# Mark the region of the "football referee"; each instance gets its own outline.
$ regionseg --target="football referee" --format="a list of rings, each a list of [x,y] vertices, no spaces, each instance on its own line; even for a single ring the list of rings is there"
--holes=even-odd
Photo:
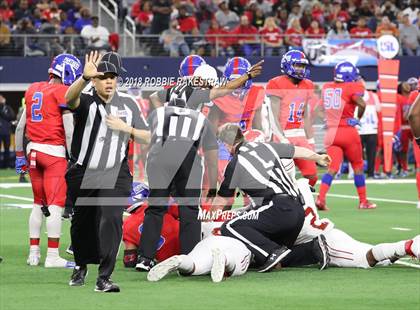
[[[132,176],[129,171],[127,162],[128,140],[132,135],[140,142],[148,143],[150,136],[147,126],[135,101],[130,97],[116,91],[119,70],[112,63],[101,61],[98,52],[91,52],[86,58],[82,77],[75,81],[67,91],[66,96],[67,105],[73,111],[75,123],[71,151],[71,164],[67,172],[66,177],[70,198],[74,206],[74,213],[71,226],[71,237],[76,265],[69,283],[72,286],[83,286],[87,271],[87,264],[99,264],[98,275],[95,291],[108,292],[119,292],[119,287],[110,280],[115,264],[118,251],[122,236],[122,217],[132,185]],[[93,88],[85,92],[82,91],[91,80]]]
[[[233,157],[226,168],[223,181],[219,189],[218,194],[213,203],[216,207],[212,209],[222,209],[234,194],[237,187],[250,197],[253,204],[253,210],[243,215],[226,222],[221,229],[222,235],[232,237],[244,242],[254,255],[256,264],[260,267],[259,272],[265,272],[275,267],[290,251],[303,225],[304,219],[304,201],[298,187],[287,173],[280,158],[299,158],[315,161],[324,166],[330,163],[329,155],[320,155],[308,149],[287,144],[254,142],[246,143],[239,125],[229,123],[222,126],[219,133],[219,139],[224,143]],[[256,216],[250,219],[250,212]]]

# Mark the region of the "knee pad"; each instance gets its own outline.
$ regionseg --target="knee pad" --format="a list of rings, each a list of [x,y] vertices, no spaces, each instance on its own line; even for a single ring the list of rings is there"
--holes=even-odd
[[[48,207],[50,214],[46,221],[47,233],[49,238],[60,238],[61,232],[62,219],[61,218],[63,208],[60,207],[55,205],[52,205]]]

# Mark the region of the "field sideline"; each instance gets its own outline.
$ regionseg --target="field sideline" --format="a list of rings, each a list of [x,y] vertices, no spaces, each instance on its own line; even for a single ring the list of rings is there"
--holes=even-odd
[[[16,187],[5,183],[13,183],[18,179],[11,170],[0,173],[0,255],[5,259],[0,265],[0,310],[19,309],[43,310],[48,309],[102,309],[221,309],[323,309],[420,309],[420,269],[403,266],[382,267],[369,270],[330,268],[322,272],[314,268],[292,268],[265,274],[250,272],[242,277],[229,279],[221,284],[213,284],[209,277],[183,278],[173,275],[157,283],[145,282],[145,274],[123,268],[120,254],[113,278],[121,287],[121,294],[102,294],[93,292],[96,275],[96,267],[91,265],[86,287],[74,288],[67,285],[71,272],[67,269],[45,269],[41,267],[27,267],[26,262],[28,249],[27,224],[30,210],[15,207],[31,204],[31,189],[26,185]],[[371,243],[390,242],[410,238],[420,233],[420,210],[416,209],[417,197],[414,180],[406,182],[374,182],[368,185],[368,197],[377,198],[378,210],[357,210],[356,192],[351,182],[341,182],[332,188],[328,203],[331,211],[320,215],[330,219],[340,228],[358,240]],[[61,255],[71,259],[64,251],[69,239],[69,222],[64,222]],[[43,248],[42,261],[45,257],[46,234],[41,242]]]

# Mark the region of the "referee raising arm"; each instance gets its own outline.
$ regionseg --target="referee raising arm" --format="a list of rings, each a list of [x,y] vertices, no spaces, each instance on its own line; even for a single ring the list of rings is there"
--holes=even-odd
[[[141,142],[148,143],[150,136],[147,124],[142,117],[136,102],[130,97],[116,92],[118,70],[112,63],[100,61],[100,55],[96,52],[91,52],[86,58],[82,77],[75,81],[67,91],[66,96],[67,105],[73,111],[75,122],[71,151],[71,164],[66,175],[69,196],[74,206],[74,214],[72,219],[71,234],[73,248],[76,265],[69,284],[73,286],[83,286],[87,271],[87,264],[99,264],[98,276],[95,291],[108,292],[119,292],[119,287],[110,281],[110,277],[113,271],[122,235],[122,217],[124,208],[131,190],[132,179],[127,162],[128,141],[130,136],[134,136]],[[93,88],[86,92],[81,92],[91,80]]]

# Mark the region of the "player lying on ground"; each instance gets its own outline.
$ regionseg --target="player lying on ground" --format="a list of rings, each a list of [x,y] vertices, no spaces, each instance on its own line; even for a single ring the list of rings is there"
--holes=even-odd
[[[299,179],[297,183],[300,191],[304,197],[305,201],[305,221],[302,229],[296,241],[295,245],[303,244],[322,234],[325,236],[328,247],[330,260],[329,266],[365,268],[373,267],[377,264],[386,265],[391,263],[404,256],[409,255],[414,257],[420,260],[420,235],[408,240],[404,240],[393,243],[383,243],[375,245],[364,243],[354,239],[342,230],[335,228],[334,223],[327,219],[320,219],[317,210],[310,188],[306,179]],[[282,261],[281,266],[286,267],[298,266],[302,265],[312,264],[310,257],[295,260],[296,256],[290,259],[286,256]]]
[[[414,238],[393,243],[384,243],[373,246],[369,244],[357,241],[344,232],[334,227],[333,223],[327,219],[319,219],[307,179],[299,179],[298,184],[299,188],[305,198],[305,223],[290,254],[284,258],[277,268],[286,267],[295,267],[317,263],[310,254],[298,246],[323,233],[327,241],[330,261],[329,266],[344,267],[369,268],[378,265],[387,265],[403,256],[410,255],[420,259],[420,235]],[[183,275],[202,275],[211,274],[212,282],[220,282],[226,277],[243,275],[248,269],[250,262],[250,252],[243,243],[233,238],[213,235],[203,240],[187,255],[175,255],[152,268],[147,277],[149,281],[158,281],[171,272],[176,271]]]
[[[43,217],[46,216],[46,225],[48,237],[48,249],[44,267],[74,267],[73,263],[61,258],[58,251],[61,231],[61,216],[66,197],[66,184],[64,176],[67,168],[66,151],[66,143],[68,150],[73,130],[73,116],[69,113],[65,114],[66,102],[64,96],[68,88],[82,73],[80,60],[71,54],[61,54],[55,57],[48,71],[49,75],[49,81],[32,83],[25,94],[26,109],[19,122],[16,132],[16,173],[26,172],[27,166],[25,154],[29,157],[29,170],[34,198],[34,205],[29,220],[30,251],[27,263],[31,266],[38,266],[41,258],[40,249],[40,239]],[[23,134],[26,127],[26,135],[29,141],[25,151],[23,148]]]

